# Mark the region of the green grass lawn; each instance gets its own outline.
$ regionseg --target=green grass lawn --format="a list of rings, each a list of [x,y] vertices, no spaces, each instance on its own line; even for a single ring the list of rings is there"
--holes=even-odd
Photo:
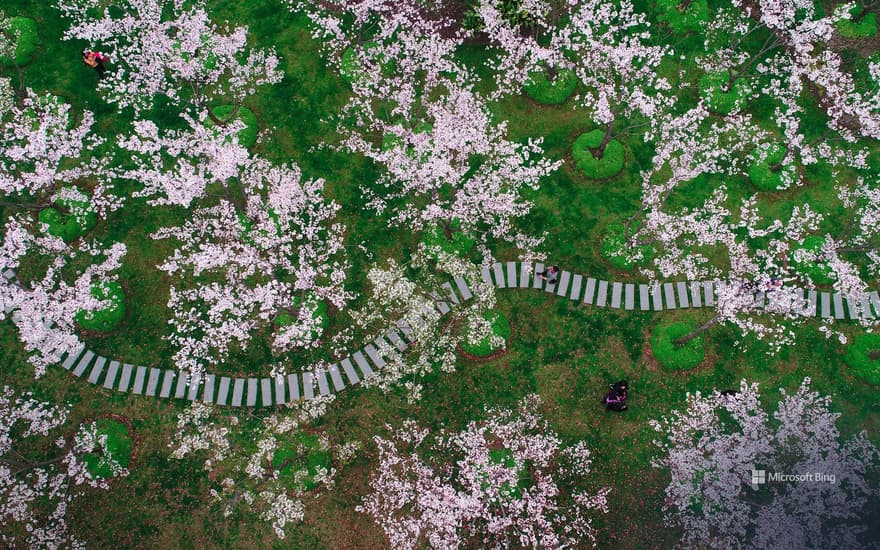
[[[1,381],[59,403],[73,403],[72,422],[113,412],[133,421],[138,455],[129,477],[113,481],[109,490],[89,492],[70,510],[73,532],[93,548],[376,548],[386,545],[382,532],[369,518],[353,510],[367,490],[374,456],[371,437],[409,417],[428,427],[458,429],[482,415],[485,406],[512,407],[526,394],[538,392],[551,425],[568,441],[586,440],[593,453],[592,487],[612,486],[608,514],[597,518],[599,547],[652,548],[671,546],[679,539],[674,529],[664,528],[662,512],[667,475],[650,467],[654,434],[647,422],[683,406],[686,392],[736,387],[743,377],[760,383],[766,396],[778,396],[777,387],[795,388],[810,375],[813,389],[832,396],[845,436],[864,429],[880,445],[880,402],[876,388],[853,377],[843,360],[845,347],[820,335],[813,326],[797,327],[798,346],[768,357],[766,343],[749,339],[744,351],[734,345],[744,338],[733,327],[716,327],[703,336],[707,358],[690,372],[666,372],[650,355],[649,338],[655,323],[673,321],[705,322],[708,312],[673,311],[659,314],[599,309],[537,291],[500,290],[499,309],[509,318],[512,331],[507,353],[487,362],[460,361],[457,373],[429,375],[422,401],[410,406],[402,390],[385,395],[375,389],[346,389],[318,424],[337,440],[362,440],[368,449],[340,472],[335,488],[307,500],[305,522],[290,529],[287,540],[277,541],[270,527],[245,508],[224,519],[208,494],[213,481],[197,459],[171,460],[167,443],[182,403],[107,392],[54,367],[44,379],[36,380],[10,321],[0,323]],[[226,19],[249,26],[254,46],[274,46],[282,58],[285,79],[245,101],[263,128],[273,127],[272,137],[252,149],[276,162],[296,161],[307,177],[324,177],[328,196],[340,204],[352,268],[348,285],[356,293],[366,289],[365,274],[372,262],[356,245],[363,242],[375,259],[394,258],[404,264],[421,236],[389,231],[385,220],[364,210],[360,188],[377,180],[380,171],[365,159],[328,150],[310,152],[311,146],[338,140],[329,119],[342,107],[350,90],[344,80],[325,65],[303,17],[290,14],[277,0],[222,2],[210,2],[216,20]],[[650,165],[653,149],[637,136],[621,136],[627,160],[622,172],[606,181],[587,180],[571,161],[571,143],[579,134],[594,129],[585,114],[568,102],[546,107],[523,95],[494,104],[496,118],[508,120],[512,139],[543,138],[547,157],[566,161],[536,192],[526,192],[536,205],[522,226],[530,233],[547,233],[544,249],[553,263],[593,276],[636,281],[634,273],[613,268],[600,254],[605,227],[630,217],[640,205],[640,170]],[[167,319],[168,280],[154,266],[172,250],[171,243],[144,238],[160,226],[181,222],[187,212],[150,208],[139,198],[93,229],[101,239],[125,241],[129,251],[119,278],[127,296],[127,314],[120,327],[106,335],[86,334],[88,346],[103,355],[140,364],[171,367]],[[132,115],[103,102],[94,91],[97,75],[80,61],[83,43],[61,41],[64,24],[48,2],[6,0],[2,8],[10,15],[25,15],[37,20],[41,43],[26,73],[28,86],[61,95],[77,109],[95,111],[101,133],[125,133]],[[840,208],[831,181],[815,181],[802,188],[762,195],[761,211],[783,215],[804,198],[833,215]],[[265,340],[257,339],[247,351],[237,351],[215,372],[268,375],[265,365],[274,358]],[[629,410],[621,414],[607,412],[599,402],[609,383],[625,377],[630,382]],[[332,356],[324,349],[287,356],[294,365]],[[753,192],[747,181],[729,183],[732,203]],[[149,116],[167,125],[175,125],[176,113],[158,108]],[[698,200],[684,188],[671,202],[686,207]],[[461,54],[477,64],[486,51],[470,48]],[[347,321],[331,313],[329,333],[344,327]],[[839,221],[831,215],[822,230],[840,230]]]

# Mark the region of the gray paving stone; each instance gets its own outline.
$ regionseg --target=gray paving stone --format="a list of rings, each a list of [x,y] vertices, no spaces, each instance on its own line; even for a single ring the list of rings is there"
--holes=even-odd
[[[123,392],[128,392],[132,375],[133,365],[125,363],[123,367],[122,373],[120,378],[120,382],[118,387],[118,391]]]
[[[360,369],[361,372],[365,378],[373,375],[373,372],[369,364],[361,351],[357,351],[351,356]]]
[[[684,282],[677,282],[676,285],[677,294],[679,307],[684,308],[689,308],[690,306],[688,294],[687,290],[687,284]]]
[[[703,281],[704,295],[704,302],[707,307],[713,307],[715,304],[714,285],[713,281]]]
[[[490,269],[489,267],[485,267],[481,269],[481,277],[482,281],[491,286],[495,286],[491,278]]]
[[[103,383],[103,387],[107,389],[113,389],[119,369],[120,365],[121,364],[117,361],[114,360],[109,363],[108,371]]]
[[[313,373],[307,371],[302,373],[303,381],[303,396],[306,401],[314,399],[314,386]]]
[[[517,285],[517,262],[510,261],[506,263],[506,283],[508,288],[515,288]]]
[[[287,375],[287,385],[289,394],[288,399],[289,402],[297,401],[301,399],[297,373],[292,373]]]
[[[450,300],[452,304],[456,305],[459,304],[459,300],[458,296],[453,289],[451,284],[447,282],[441,283],[441,288],[445,289]]]
[[[385,367],[386,363],[378,353],[375,347],[371,344],[367,344],[364,348],[364,350],[372,361],[375,366],[380,369]]]
[[[200,374],[186,376],[189,378],[187,385],[188,389],[186,398],[191,401],[198,399],[199,390],[202,389],[202,375]]]
[[[827,318],[831,317],[830,301],[830,294],[827,292],[820,293],[821,315],[822,318]]]
[[[583,277],[579,274],[575,274],[572,280],[571,291],[569,295],[570,299],[571,299],[577,302],[580,301],[581,296],[582,284]]]
[[[457,277],[454,280],[459,293],[463,301],[467,301],[471,299],[473,295],[466,282],[463,278]]]
[[[150,368],[149,377],[147,382],[147,386],[144,394],[148,396],[155,396],[158,388],[159,378],[161,373],[160,369],[154,367]]]
[[[63,363],[62,362],[62,367],[67,370],[71,369],[77,360],[85,350],[85,346],[80,346],[68,354]]]
[[[9,281],[15,278],[15,272],[11,269],[7,269],[7,270],[3,272],[3,277],[8,281]]]
[[[690,294],[692,307],[697,308],[701,308],[703,303],[701,293],[701,282],[695,281],[690,283]]]
[[[674,292],[674,288],[672,283],[664,283],[663,288],[666,305],[666,309],[674,309],[677,307],[676,304]]]
[[[395,325],[400,329],[403,336],[409,343],[414,343],[414,332],[412,328],[408,324],[402,320],[399,320]]]
[[[608,290],[608,281],[599,281],[596,298],[595,305],[602,307],[606,306]]]
[[[542,288],[544,282],[537,274],[544,271],[544,263],[536,263],[535,266],[533,280],[533,288],[538,289]]]
[[[349,381],[349,384],[353,385],[358,383],[360,379],[354,367],[351,362],[351,358],[344,358],[340,363]]]
[[[659,283],[655,283],[651,288],[652,302],[652,309],[655,311],[663,311],[661,292],[661,287]]]
[[[493,272],[495,280],[495,283],[498,288],[504,288],[507,286],[505,280],[503,271],[504,267],[502,263],[494,263],[493,266]]]
[[[241,407],[244,394],[245,380],[241,378],[236,378],[233,380],[232,395],[231,406],[236,407]]]
[[[817,296],[818,294],[816,290],[808,290],[808,304],[809,302],[808,316],[813,317],[817,315]]]
[[[612,285],[611,300],[610,307],[615,308],[620,308],[621,304],[622,294],[623,288],[623,284],[619,282],[613,282]]]
[[[177,382],[175,390],[174,399],[182,399],[186,396],[187,383],[188,375],[182,371],[177,373]]]
[[[520,264],[520,269],[519,288],[527,288],[531,285],[529,280],[532,273],[532,266],[529,262],[524,262]]]
[[[167,398],[170,396],[171,390],[173,386],[174,378],[176,373],[172,370],[165,370],[164,373],[165,373],[160,392],[160,398]]]
[[[645,284],[639,284],[639,301],[641,311],[646,311],[650,309],[649,287]]]
[[[445,315],[451,311],[450,306],[446,302],[441,299],[439,295],[433,294],[432,295],[436,300],[434,305],[440,313],[441,315]]]
[[[845,313],[842,294],[838,292],[835,292],[832,297],[834,309],[834,317],[837,319],[845,319]]]
[[[215,395],[215,382],[216,376],[212,374],[206,375],[204,388],[203,395],[203,403],[214,403]],[[227,383],[227,392],[228,390],[228,381]]]
[[[864,316],[864,314],[860,314],[860,301],[848,296],[844,298],[844,300],[850,320],[851,319],[857,320]]]
[[[88,380],[91,384],[97,384],[100,377],[107,362],[107,359],[101,356],[98,356],[95,362],[93,367],[90,372]]]
[[[246,406],[251,407],[256,406],[257,394],[257,390],[258,382],[256,378],[248,378],[247,383]],[[235,384],[238,385],[238,381],[241,380],[242,386],[244,386],[244,379],[237,379]]]
[[[272,380],[269,378],[261,378],[260,381],[260,386],[261,402],[263,406],[273,406],[272,389]]]
[[[592,278],[588,278],[586,284],[584,296],[583,303],[589,304],[593,304],[594,297],[596,284],[596,279]]]
[[[880,295],[877,291],[873,291],[868,294],[871,303],[873,307],[875,316],[880,316]]]
[[[218,392],[216,400],[216,404],[221,405],[226,405],[229,396],[229,392],[231,381],[229,377],[221,377],[220,380]]]
[[[319,392],[322,396],[330,394],[329,386],[327,378],[327,374],[325,370],[321,369],[320,370],[316,370],[315,375],[318,385]]]
[[[341,391],[345,386],[339,368],[337,364],[334,364],[329,367],[329,371],[334,388],[337,392]]]
[[[274,382],[274,389],[275,403],[279,405],[283,404],[287,402],[285,394],[285,382],[283,376],[276,376]]]
[[[625,284],[625,310],[633,310],[635,306],[635,284]]]
[[[401,337],[399,333],[393,328],[390,328],[386,334],[390,343],[396,347],[401,353],[406,350],[408,346]]]
[[[864,318],[871,319],[875,317],[872,312],[871,307],[869,300],[869,296],[864,294],[863,294],[860,300],[861,314]]]
[[[73,371],[73,374],[78,377],[82,376],[85,371],[91,362],[95,355],[91,350],[86,350],[86,353],[81,357]]]
[[[567,271],[562,271],[558,282],[558,286],[556,292],[558,296],[565,296],[568,290],[569,284],[571,277],[571,273]]]
[[[755,306],[762,309],[765,305],[766,292],[755,292],[754,300]]]

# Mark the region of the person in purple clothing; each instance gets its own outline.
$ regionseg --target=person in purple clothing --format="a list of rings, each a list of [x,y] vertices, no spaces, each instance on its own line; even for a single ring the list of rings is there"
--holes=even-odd
[[[622,380],[614,384],[609,385],[610,390],[605,396],[602,401],[605,405],[607,410],[611,410],[619,412],[623,411],[627,409],[626,401],[627,397],[628,384],[626,380]]]

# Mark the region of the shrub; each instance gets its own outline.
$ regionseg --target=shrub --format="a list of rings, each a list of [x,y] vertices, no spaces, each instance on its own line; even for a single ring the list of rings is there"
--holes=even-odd
[[[492,324],[492,334],[501,337],[506,341],[510,338],[511,331],[509,322],[506,316],[499,311],[495,310],[489,310],[484,313],[483,317]],[[485,357],[490,355],[496,350],[491,347],[488,336],[475,345],[470,344],[466,338],[461,341],[461,349],[468,354],[479,357]]]
[[[246,126],[238,132],[237,136],[239,144],[247,148],[254,144],[256,141],[259,129],[259,124],[256,117],[252,111],[244,106],[240,106],[236,115],[236,120],[241,120]],[[223,122],[232,114],[234,107],[232,104],[217,106],[211,109],[212,114]],[[210,119],[206,119],[206,126],[210,128],[216,124]]]
[[[779,144],[772,144],[765,150],[756,150],[752,155],[752,163],[749,168],[748,173],[749,178],[755,187],[762,191],[774,191],[788,188],[796,178],[794,165],[790,164],[781,165],[775,172],[772,167],[782,162],[786,155],[786,148]]]
[[[848,38],[867,38],[872,37],[877,34],[877,23],[875,13],[868,13],[857,22],[855,22],[851,19],[837,21],[836,25],[841,36]],[[850,12],[852,19],[859,17],[864,9],[856,5]]]
[[[322,449],[321,441],[318,436],[303,432],[294,437],[290,445],[276,449],[272,459],[273,468],[280,469],[278,473],[280,479],[288,486],[297,490],[313,490],[318,484],[315,480],[319,468],[329,471],[332,466],[332,457],[329,450]]]
[[[654,329],[651,338],[651,349],[656,360],[666,369],[672,371],[679,371],[688,370],[697,366],[704,359],[704,349],[701,336],[694,338],[682,346],[676,346],[674,342],[693,331],[694,327],[691,323],[679,322],[658,324]]]
[[[17,36],[17,40],[13,59],[5,55],[0,55],[0,64],[8,67],[15,66],[23,66],[28,64],[32,59],[39,44],[39,37],[37,33],[37,24],[33,19],[25,17],[11,17],[9,27],[5,31]]]
[[[847,348],[844,359],[847,364],[852,370],[854,375],[873,385],[880,385],[880,334],[863,333],[856,336],[853,341]]]
[[[825,262],[821,262],[809,260],[798,261],[798,250],[805,250],[815,255],[821,254],[825,238],[821,236],[810,236],[805,239],[798,248],[794,249],[791,253],[790,258],[792,266],[800,273],[809,277],[814,282],[820,284],[828,284],[833,282],[833,272]]]
[[[325,301],[316,301],[315,308],[312,318],[319,320],[319,327],[312,330],[310,335],[312,340],[319,338],[329,324],[329,318],[327,314],[328,307]],[[294,324],[297,317],[286,312],[282,312],[276,318],[275,322],[278,328],[282,328]],[[300,297],[294,297],[292,306],[299,309]],[[305,300],[309,301],[309,297]]]
[[[436,258],[436,255],[431,252],[431,248],[438,247],[444,252],[449,254],[463,257],[468,255],[468,254],[474,246],[476,241],[470,234],[467,234],[460,230],[460,221],[454,218],[450,224],[451,234],[451,238],[447,238],[443,227],[439,224],[432,229],[426,231],[422,241],[428,249],[428,254]]]
[[[595,158],[591,150],[600,146],[604,137],[604,131],[597,129],[580,135],[572,145],[572,155],[578,168],[583,172],[586,177],[594,179],[602,179],[609,178],[619,173],[623,168],[625,157],[623,145],[617,140],[611,140],[607,145],[601,158]]]
[[[547,105],[553,105],[563,103],[574,91],[578,84],[578,80],[574,70],[563,68],[557,70],[555,76],[551,79],[547,69],[530,72],[530,82],[524,85],[524,90],[527,95],[539,103]]]
[[[740,78],[734,82],[730,90],[724,91],[730,76],[724,71],[706,73],[700,80],[700,86],[701,96],[710,110],[720,114],[725,115],[741,110],[745,105],[750,89],[748,83]]]
[[[630,270],[634,268],[636,264],[643,264],[649,260],[653,250],[650,245],[644,245],[640,247],[642,258],[639,262],[634,262],[625,254],[631,246],[625,237],[624,230],[624,225],[621,223],[614,223],[609,225],[603,238],[601,252],[603,257],[607,259],[611,265],[619,269],[626,270]]]
[[[71,187],[66,187],[61,190],[61,197],[56,200],[56,207],[51,207],[41,210],[38,215],[39,221],[47,225],[47,232],[51,235],[61,238],[67,243],[87,233],[97,223],[97,218],[91,207],[88,196]]]
[[[106,436],[106,455],[101,453],[87,453],[81,457],[87,469],[94,478],[101,479],[115,477],[116,473],[113,468],[114,463],[124,468],[128,468],[131,459],[133,447],[133,441],[126,424],[117,420],[108,418],[102,418],[95,421],[96,431],[99,437]]]
[[[109,332],[121,322],[125,315],[124,291],[118,282],[112,281],[94,284],[90,292],[92,297],[101,300],[110,300],[110,305],[103,309],[92,311],[81,310],[76,313],[75,318],[79,325],[84,329],[103,332]]]

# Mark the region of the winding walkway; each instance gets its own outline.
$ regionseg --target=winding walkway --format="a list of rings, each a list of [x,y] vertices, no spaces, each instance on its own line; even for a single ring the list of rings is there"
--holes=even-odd
[[[210,374],[190,379],[188,372],[135,365],[105,358],[84,347],[62,355],[60,365],[78,377],[85,376],[89,383],[122,392],[239,407],[273,406],[341,391],[358,383],[387,364],[379,351],[388,344],[402,352],[412,343],[413,329],[401,321],[381,336],[327,369],[288,374],[279,378],[229,377]],[[546,283],[534,274],[544,270],[543,264],[504,262],[482,270],[482,280],[499,288],[534,288],[592,306],[647,311],[659,311],[682,308],[712,307],[723,282],[711,281],[658,283],[652,285],[604,281],[567,271],[560,272],[557,284]],[[860,311],[870,318],[880,315],[880,296],[875,290],[856,305],[839,293],[819,292],[812,290],[795,289],[805,301],[806,306],[801,313],[806,316],[841,319],[857,319]],[[473,295],[465,280],[457,277],[453,282],[441,285],[446,296],[437,296],[436,308],[444,316],[455,306],[471,299]],[[765,303],[764,293],[758,293],[755,299],[760,307]],[[2,274],[8,281],[16,278],[13,271]]]

